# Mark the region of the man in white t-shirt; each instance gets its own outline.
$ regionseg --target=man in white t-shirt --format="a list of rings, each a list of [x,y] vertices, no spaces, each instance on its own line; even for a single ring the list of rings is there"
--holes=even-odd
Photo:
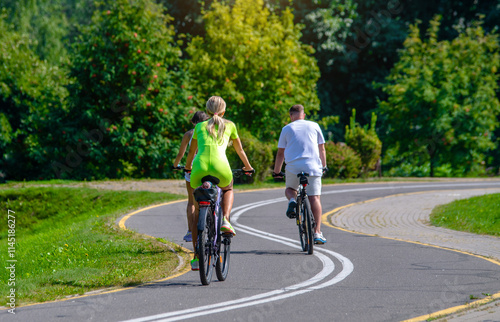
[[[325,141],[321,130],[318,124],[314,122],[305,120],[304,106],[300,105],[294,105],[289,110],[291,122],[283,128],[279,140],[273,176],[279,176],[283,163],[286,162],[286,186],[285,195],[289,201],[288,209],[286,215],[290,218],[295,218],[296,200],[299,181],[297,174],[304,172],[309,173],[307,191],[312,210],[316,223],[314,238],[315,244],[323,244],[327,242],[321,232],[321,225],[322,209],[320,197],[321,193],[321,176],[326,169],[326,162]]]

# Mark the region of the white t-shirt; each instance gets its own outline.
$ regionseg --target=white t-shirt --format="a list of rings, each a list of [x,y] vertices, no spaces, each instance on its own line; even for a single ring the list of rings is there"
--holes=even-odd
[[[285,161],[287,170],[295,174],[302,172],[308,172],[310,176],[322,176],[322,163],[320,158],[318,145],[326,143],[325,142],[322,132],[318,124],[314,122],[305,120],[297,120],[283,127],[278,144],[278,148],[284,148]]]

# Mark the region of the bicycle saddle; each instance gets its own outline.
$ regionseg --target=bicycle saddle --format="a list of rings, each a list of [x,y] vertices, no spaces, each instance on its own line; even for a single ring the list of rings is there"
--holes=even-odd
[[[305,185],[309,184],[308,183],[307,175],[308,177],[309,175],[310,174],[303,172],[302,172],[297,175],[297,177],[301,178],[300,179],[300,184]]]
[[[195,198],[196,201],[203,201],[216,200],[217,196],[217,190],[215,186],[216,185],[220,182],[220,180],[213,176],[209,175],[202,178],[202,183],[208,181],[212,183],[212,186],[209,188],[203,188],[203,186],[201,186],[195,189],[193,194]]]
[[[217,185],[220,183],[220,180],[216,177],[209,175],[206,176],[201,179],[202,183],[206,181],[210,181],[212,184]]]

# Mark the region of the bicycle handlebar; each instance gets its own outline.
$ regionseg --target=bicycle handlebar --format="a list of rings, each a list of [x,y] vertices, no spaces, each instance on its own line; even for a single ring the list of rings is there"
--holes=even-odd
[[[280,173],[276,173],[272,172],[273,179],[274,178],[281,178],[285,176],[285,173],[281,171]]]
[[[185,166],[181,166],[179,165],[176,167],[172,166],[172,168],[174,171],[177,170],[184,170],[184,173],[191,173],[191,170],[187,170],[186,171]]]
[[[237,178],[244,174],[248,176],[253,176],[251,175],[255,173],[255,169],[249,170],[249,171],[242,169],[233,169],[232,171],[234,176]]]
[[[281,171],[282,172],[278,173],[272,172],[273,179],[274,178],[281,178],[285,177],[285,173]],[[322,170],[322,175],[323,175],[329,170],[328,167],[323,167]],[[306,176],[309,176],[309,174],[304,172],[297,174],[297,177],[300,177],[302,174]]]

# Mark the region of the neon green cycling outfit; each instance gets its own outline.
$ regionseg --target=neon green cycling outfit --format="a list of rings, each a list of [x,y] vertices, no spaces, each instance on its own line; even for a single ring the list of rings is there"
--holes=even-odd
[[[230,139],[233,140],[238,138],[238,134],[234,123],[225,120],[225,129],[223,139],[217,143],[213,136],[207,130],[208,121],[204,121],[196,125],[194,130],[193,137],[197,142],[198,151],[193,161],[191,175],[191,187],[196,188],[202,184],[201,180],[204,176],[209,175],[216,177],[220,180],[219,187],[227,187],[232,181],[232,171],[226,156],[226,150]],[[217,127],[216,125],[215,131],[217,131]]]

